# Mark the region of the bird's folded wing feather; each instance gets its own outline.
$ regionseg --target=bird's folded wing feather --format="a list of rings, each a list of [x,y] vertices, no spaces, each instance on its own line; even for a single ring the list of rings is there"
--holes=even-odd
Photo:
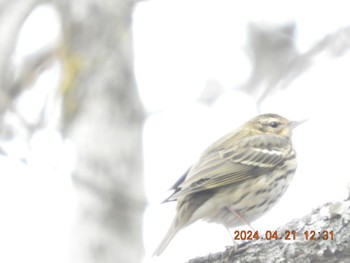
[[[228,149],[222,148],[218,151],[212,151],[207,154],[203,154],[197,164],[195,164],[189,172],[186,179],[177,187],[181,188],[168,198],[168,201],[175,200],[180,197],[186,195],[231,184],[239,184],[244,181],[249,179],[266,173],[272,170],[283,162],[291,148],[291,144],[289,140],[270,134],[272,135],[263,135],[253,136],[242,139]]]

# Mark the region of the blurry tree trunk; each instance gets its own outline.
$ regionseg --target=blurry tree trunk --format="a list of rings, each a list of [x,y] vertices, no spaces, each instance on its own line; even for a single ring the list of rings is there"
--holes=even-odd
[[[64,109],[63,126],[65,137],[72,141],[76,149],[77,161],[73,176],[78,196],[78,218],[73,231],[73,263],[124,262],[140,262],[143,254],[142,237],[142,217],[144,206],[144,199],[142,175],[142,129],[143,113],[134,80],[133,69],[131,22],[134,1],[120,0],[115,1],[101,0],[78,1],[57,0],[56,3],[60,11],[64,26],[65,47],[63,49],[63,77]]]

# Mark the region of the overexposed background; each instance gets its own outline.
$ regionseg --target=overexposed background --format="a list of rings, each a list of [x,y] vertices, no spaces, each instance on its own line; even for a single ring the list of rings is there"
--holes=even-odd
[[[349,115],[350,55],[346,48],[342,55],[335,56],[326,50],[313,59],[311,65],[285,89],[275,91],[257,105],[255,96],[246,92],[243,87],[251,75],[253,62],[247,47],[247,30],[249,23],[270,27],[294,23],[295,30],[294,51],[303,54],[328,35],[350,25],[348,1],[263,1],[253,0],[241,2],[225,0],[216,1],[212,0],[200,1],[151,0],[137,4],[133,17],[133,28],[136,80],[147,115],[144,127],[144,163],[145,187],[148,204],[144,219],[145,262],[184,262],[190,258],[222,250],[233,243],[226,230],[220,226],[198,222],[178,234],[161,257],[152,259],[151,255],[170,225],[175,213],[175,203],[159,204],[168,195],[167,190],[187,169],[196,160],[203,149],[218,138],[259,113],[272,112],[280,114],[291,119],[310,119],[295,131],[294,140],[298,156],[298,169],[291,186],[279,204],[267,215],[253,223],[253,227],[261,232],[274,229],[294,218],[303,216],[316,206],[328,201],[344,199],[347,195],[350,177],[347,165],[350,133]],[[55,126],[55,118],[60,105],[48,105],[52,116],[52,124],[32,137],[29,150],[23,141],[2,142],[1,149],[7,153],[0,158],[2,170],[0,189],[0,200],[1,204],[0,245],[7,248],[0,253],[0,262],[47,262],[47,258],[51,258],[51,262],[69,262],[71,230],[75,215],[75,197],[70,177],[75,158],[71,144],[63,141]],[[19,66],[26,57],[41,48],[47,47],[58,41],[60,34],[59,20],[54,10],[47,4],[36,9],[23,26],[13,59]],[[53,63],[42,75],[36,85],[35,93],[27,92],[18,101],[19,108],[26,119],[35,121],[37,117],[36,98],[49,86],[55,92],[61,69],[58,63]],[[350,36],[345,35],[335,45],[348,47],[347,42]],[[14,230],[26,238],[19,239],[13,234]],[[10,117],[4,121],[12,122]]]
[[[260,231],[273,230],[294,218],[303,216],[316,206],[328,201],[344,199],[348,194],[347,185],[350,180],[346,157],[350,141],[348,137],[350,126],[348,122],[350,76],[347,71],[350,64],[350,53],[345,53],[335,58],[325,51],[312,61],[311,67],[298,77],[284,90],[275,92],[264,100],[258,109],[253,95],[242,92],[241,88],[248,80],[252,71],[252,65],[247,48],[247,26],[252,22],[259,25],[274,26],[295,23],[295,49],[301,53],[307,52],[327,35],[349,25],[350,19],[346,11],[348,4],[344,1],[266,1],[148,1],[137,5],[134,16],[135,63],[138,88],[149,115],[144,127],[144,160],[146,192],[149,204],[146,212],[144,225],[146,256],[145,262],[183,262],[193,257],[224,250],[225,246],[233,245],[231,239],[222,226],[200,222],[192,225],[178,234],[160,258],[150,258],[153,251],[168,230],[175,213],[175,203],[159,204],[169,194],[165,191],[177,180],[198,157],[202,150],[215,140],[259,113],[273,112],[295,120],[309,118],[309,121],[296,129],[293,140],[298,154],[298,169],[291,186],[280,202],[265,216],[253,223],[253,227]],[[209,103],[203,99],[203,92],[211,92],[215,99]]]

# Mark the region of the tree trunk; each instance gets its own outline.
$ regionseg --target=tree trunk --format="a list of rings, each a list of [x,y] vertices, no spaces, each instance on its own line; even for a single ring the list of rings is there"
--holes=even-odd
[[[65,137],[73,142],[76,148],[77,161],[73,176],[78,195],[78,217],[73,236],[73,262],[114,262],[140,262],[143,254],[142,235],[142,216],[144,208],[144,199],[142,175],[142,129],[143,115],[141,105],[135,85],[133,70],[131,27],[132,1],[57,1],[64,24],[64,34],[66,46],[63,51],[64,57],[63,81],[64,103],[64,113],[63,126]]]

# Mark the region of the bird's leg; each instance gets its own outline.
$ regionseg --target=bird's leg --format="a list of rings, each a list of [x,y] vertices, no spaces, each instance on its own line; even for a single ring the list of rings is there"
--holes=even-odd
[[[234,209],[231,207],[227,207],[228,211],[235,215],[235,217],[239,220],[244,224],[249,226],[250,230],[251,229],[254,233],[255,231],[248,221],[242,216]],[[225,226],[225,227],[229,233],[233,242],[233,248],[235,252],[238,248],[239,242],[236,241],[234,236],[232,234],[229,227],[227,226]]]
[[[240,221],[249,226],[249,227],[254,233],[255,231],[254,229],[248,221],[235,210],[231,207],[228,207],[228,210],[236,216]]]
[[[225,228],[228,232],[232,240],[233,246],[232,246],[235,253],[237,251],[239,243],[236,241],[235,241],[234,237],[231,232],[229,227],[225,226]]]

